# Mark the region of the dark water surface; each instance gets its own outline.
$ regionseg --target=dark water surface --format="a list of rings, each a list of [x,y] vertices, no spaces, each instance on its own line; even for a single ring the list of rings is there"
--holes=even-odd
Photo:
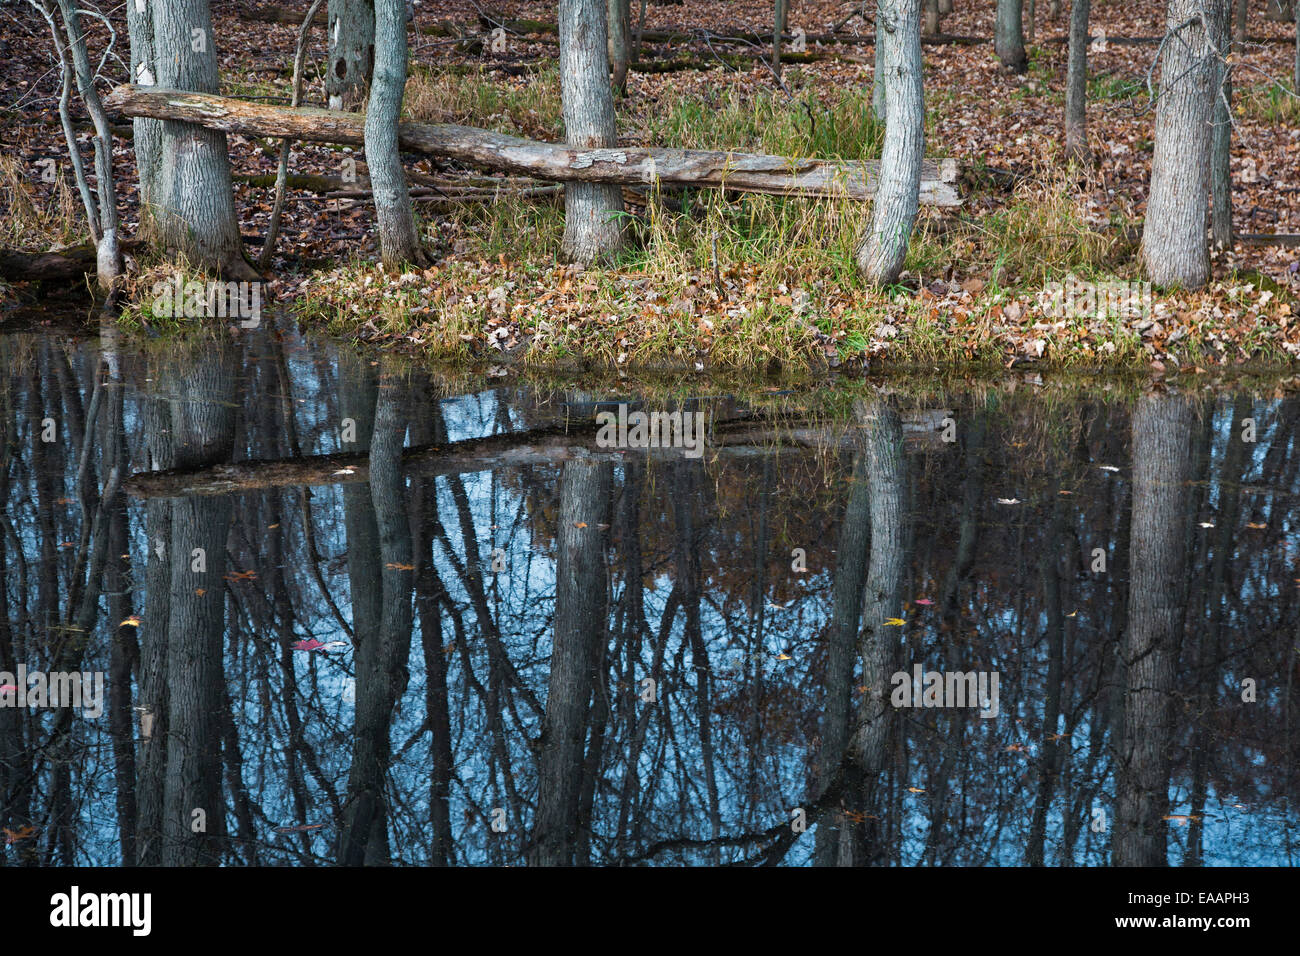
[[[616,393],[524,385],[514,377],[448,380],[392,357],[346,351],[268,327],[244,338],[144,343],[46,333],[2,336],[4,450],[0,484],[0,817],[2,864],[707,864],[728,863],[931,865],[1289,864],[1300,847],[1293,804],[1300,691],[1297,510],[1300,405],[1282,391],[1046,388],[1024,377],[938,396],[858,382],[815,391],[728,396],[704,386]],[[630,409],[703,415],[703,448],[603,448],[594,416],[625,401]]]

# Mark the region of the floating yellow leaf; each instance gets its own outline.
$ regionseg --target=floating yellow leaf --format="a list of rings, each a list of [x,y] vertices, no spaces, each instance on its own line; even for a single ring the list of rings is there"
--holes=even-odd
[[[384,566],[389,569],[403,571],[414,571],[414,565],[390,562]]]
[[[126,618],[120,622],[119,627],[130,626],[139,627],[141,623],[141,617],[133,615]]]
[[[924,788],[907,787],[907,791],[913,793],[921,793],[925,792]]]
[[[884,626],[904,626],[904,620],[900,618],[887,618],[884,622]]]
[[[783,652],[776,656],[777,661],[783,661],[792,659],[791,656]]]
[[[572,526],[579,529],[583,529],[588,527],[587,523],[583,522],[574,522]]]

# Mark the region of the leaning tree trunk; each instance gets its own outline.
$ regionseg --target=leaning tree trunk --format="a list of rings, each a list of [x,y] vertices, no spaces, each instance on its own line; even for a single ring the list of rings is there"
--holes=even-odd
[[[326,79],[326,90],[330,109],[358,110],[366,101],[375,61],[376,31],[376,6],[374,0],[328,0],[329,62]],[[404,32],[405,13],[402,20]]]
[[[1090,155],[1087,137],[1087,52],[1089,40],[1088,33],[1091,0],[1073,0],[1069,29],[1069,38],[1064,133],[1065,137],[1065,152],[1067,159],[1086,163]]]
[[[886,93],[886,131],[882,153],[880,179],[873,205],[869,233],[857,251],[857,263],[864,276],[875,284],[893,283],[901,272],[918,209],[924,138],[924,118],[919,11],[920,0],[887,0],[881,3],[878,14],[886,40],[883,50],[876,54],[883,67]]]
[[[1118,866],[1163,866],[1167,864],[1167,822],[1171,758],[1177,720],[1175,676],[1184,622],[1186,543],[1190,510],[1187,485],[1193,476],[1189,454],[1193,415],[1190,403],[1185,397],[1153,394],[1140,397],[1131,422],[1134,453],[1128,618],[1122,649],[1127,691],[1121,740],[1116,757],[1116,803],[1113,839],[1113,863]]]
[[[608,34],[608,53],[612,70],[612,87],[620,97],[627,93],[627,79],[630,63],[630,0],[608,0],[607,8]]]
[[[155,183],[154,223],[160,244],[195,264],[244,276],[252,271],[244,261],[233,196],[226,134],[189,123],[168,121],[162,126]],[[211,11],[207,0],[152,0],[156,79],[159,86],[214,94],[220,87]]]
[[[1167,31],[1178,34],[1165,43],[1158,100],[1151,180],[1141,253],[1148,277],[1157,284],[1200,288],[1210,277],[1206,235],[1207,186],[1218,64],[1214,41],[1215,27],[1201,23],[1201,9],[1218,22],[1227,17],[1227,0],[1170,0],[1167,15]]]
[[[1022,72],[1026,69],[1027,59],[1025,51],[1022,18],[1022,0],[997,0],[994,44],[996,54],[1004,67],[1015,72]]]
[[[559,10],[559,35],[562,108],[568,145],[585,148],[613,147],[617,145],[616,119],[610,85],[606,46],[605,0],[561,0]],[[583,265],[609,259],[619,251],[622,241],[622,193],[618,186],[572,182],[565,188],[565,232],[562,245],[562,257]]]
[[[82,29],[77,0],[58,0],[64,20],[79,93],[94,126],[93,144],[98,204],[97,280],[101,290],[110,291],[123,270],[116,191],[112,171],[112,152],[113,138],[107,117],[95,86],[94,74],[86,48],[86,36]]]
[[[406,10],[403,0],[379,0],[375,5],[375,66],[365,121],[365,151],[375,205],[382,260],[385,269],[399,270],[407,263],[419,263],[423,261],[398,143],[398,122],[407,74]]]

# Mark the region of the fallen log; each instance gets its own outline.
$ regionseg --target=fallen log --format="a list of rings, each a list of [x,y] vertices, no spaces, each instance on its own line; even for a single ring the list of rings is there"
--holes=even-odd
[[[58,250],[42,252],[21,252],[0,249],[0,279],[10,282],[75,282],[79,290],[81,281],[87,275],[95,276],[97,269],[97,248],[90,242]],[[130,239],[120,241],[120,248],[126,253],[142,246],[141,240]]]
[[[93,245],[88,244],[55,252],[29,253],[0,250],[0,279],[11,282],[81,281],[86,275],[96,273],[96,251]]]
[[[581,181],[629,185],[651,184],[709,187],[780,195],[868,200],[874,195],[879,163],[784,157],[736,152],[631,147],[584,149],[538,142],[465,126],[404,123],[399,125],[399,141],[402,149],[487,168],[555,182]],[[315,142],[362,145],[365,138],[363,115],[317,108],[273,106],[213,95],[146,87],[119,86],[104,103],[114,114],[183,121],[244,136],[269,136]],[[950,207],[962,204],[955,189],[956,165],[950,159],[938,164],[929,159],[923,164],[920,197],[921,204]]]
[[[732,27],[724,27],[714,30],[702,28],[671,27],[666,29],[648,29],[641,31],[640,36],[643,43],[685,44],[694,41],[723,44],[754,44],[767,47],[773,43],[773,32],[764,33]],[[553,35],[558,33],[557,22],[531,19],[509,19],[489,13],[480,13],[479,24],[485,30],[503,29],[507,34],[522,36]],[[815,34],[802,34],[802,40],[807,44],[833,45],[837,44],[874,45],[874,32],[855,36],[832,32]],[[929,45],[957,44],[972,45],[991,43],[991,38],[943,34],[922,34],[922,43]],[[800,37],[786,31],[782,36],[784,42],[796,42]]]
[[[583,422],[566,428],[558,426],[464,440],[441,445],[416,446],[403,450],[401,465],[405,476],[437,477],[524,466],[557,465],[573,460],[620,462],[629,460],[680,461],[688,458],[685,448],[602,448],[596,444],[597,429],[594,422]],[[363,483],[369,480],[368,453],[354,452],[281,459],[257,460],[203,467],[199,469],[138,472],[125,479],[122,487],[129,496],[143,499],[233,494],[269,488]],[[706,461],[720,455],[771,454],[774,450],[832,446],[855,441],[853,430],[806,425],[777,425],[753,419],[717,423],[705,435],[702,454]]]
[[[293,10],[279,6],[270,6],[254,8],[239,4],[236,8],[237,17],[248,21],[282,24],[297,27],[301,26],[304,16],[305,10]],[[465,35],[458,25],[450,23],[432,23],[430,24],[419,24],[415,27],[422,35],[446,37],[459,37]],[[311,26],[326,27],[328,23],[328,14],[322,10],[313,17]]]

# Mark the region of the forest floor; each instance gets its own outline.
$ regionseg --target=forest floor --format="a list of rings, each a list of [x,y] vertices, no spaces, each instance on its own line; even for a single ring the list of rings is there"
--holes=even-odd
[[[1244,362],[1289,364],[1300,355],[1300,247],[1246,242],[1213,254],[1214,280],[1199,293],[1155,290],[1145,308],[1053,308],[1052,283],[1122,284],[1143,303],[1136,249],[1149,181],[1154,119],[1146,82],[1156,44],[1124,44],[1112,38],[1160,35],[1165,3],[1093,2],[1089,67],[1089,131],[1095,163],[1067,169],[1061,150],[1067,19],[1049,19],[1047,0],[1040,1],[1025,74],[1001,71],[991,46],[993,4],[959,1],[941,29],[986,42],[925,45],[926,155],[957,160],[962,207],[922,209],[904,275],[896,287],[873,291],[854,273],[853,248],[869,216],[869,204],[694,191],[628,198],[629,247],[613,268],[583,270],[557,263],[564,212],[558,192],[413,155],[406,163],[434,265],[396,278],[379,270],[372,204],[354,193],[365,181],[365,164],[344,147],[296,143],[290,172],[331,178],[313,189],[291,189],[268,289],[274,300],[337,335],[450,359],[618,369],[684,368],[806,370],[866,363],[1035,365],[1193,370]],[[694,32],[689,42],[642,44],[642,62],[703,61],[710,68],[634,73],[617,105],[621,143],[861,159],[878,157],[883,133],[870,111],[871,25],[855,16],[838,31],[845,43],[806,45],[813,61],[786,65],[780,83],[760,58],[738,66],[736,56],[759,49],[704,40],[703,32],[770,31],[771,3],[754,0],[694,0],[689,4],[647,5],[646,28]],[[451,25],[467,39],[414,32],[405,112],[412,121],[462,123],[554,142],[563,140],[554,34],[507,35],[505,49],[492,51],[474,0],[416,6],[418,26]],[[57,115],[58,86],[43,21],[26,5],[0,6],[0,142],[0,247],[44,250],[85,240],[84,218],[67,174],[43,183],[41,159],[67,167]],[[1300,101],[1289,88],[1295,27],[1252,14],[1250,42],[1234,55],[1233,222],[1237,234],[1300,234]],[[213,2],[223,94],[287,103],[297,26],[249,20],[233,2]],[[229,136],[241,230],[255,259],[269,220],[279,142]],[[855,11],[851,2],[793,2],[789,29],[825,34]],[[128,237],[140,219],[128,127],[114,162]],[[166,266],[133,260],[138,301],[128,320],[158,327],[146,294]],[[316,28],[309,49],[304,103],[323,106],[324,31]],[[554,22],[554,3],[493,3],[494,14]],[[125,79],[125,66],[109,58],[103,90]],[[126,58],[125,25],[117,8],[115,55]],[[108,33],[96,22],[92,54],[102,53]],[[360,183],[339,183],[354,161]],[[9,302],[21,299],[22,289],[0,287]]]

